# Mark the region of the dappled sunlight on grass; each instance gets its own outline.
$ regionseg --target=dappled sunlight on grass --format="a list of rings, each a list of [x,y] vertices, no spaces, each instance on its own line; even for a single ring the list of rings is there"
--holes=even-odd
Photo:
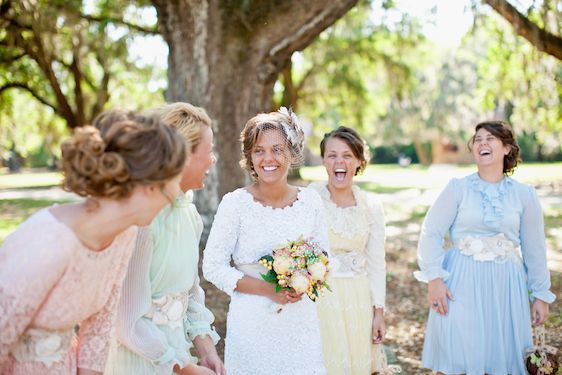
[[[11,189],[28,188],[43,187],[60,186],[62,181],[62,174],[59,172],[43,172],[37,173],[32,170],[24,171],[12,174],[5,172],[0,172],[0,189]]]

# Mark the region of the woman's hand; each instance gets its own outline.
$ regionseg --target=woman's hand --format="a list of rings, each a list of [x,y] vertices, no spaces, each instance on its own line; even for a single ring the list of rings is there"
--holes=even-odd
[[[539,299],[535,299],[532,306],[532,321],[534,325],[540,325],[544,324],[547,319],[549,315],[549,304]]]
[[[384,314],[382,308],[376,308],[374,314],[372,324],[372,342],[375,344],[379,344],[383,343],[386,334],[386,330],[384,320]]]
[[[275,286],[272,285],[272,293],[267,296],[273,301],[279,304],[284,305],[288,303],[294,303],[300,301],[302,297],[302,294],[298,294],[298,293],[291,289],[291,291],[286,291],[276,292],[275,290]]]
[[[211,354],[210,354],[200,359],[200,365],[208,368],[214,371],[215,374],[220,375],[226,375],[226,371],[223,363],[220,359],[217,353],[216,352]]]
[[[437,278],[428,282],[428,298],[431,308],[441,315],[445,315],[449,312],[447,298],[454,302],[454,297],[445,284],[441,278]]]

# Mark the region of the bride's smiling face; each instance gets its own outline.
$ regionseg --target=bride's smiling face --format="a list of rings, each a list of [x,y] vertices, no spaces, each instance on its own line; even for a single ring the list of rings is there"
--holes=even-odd
[[[353,178],[361,165],[361,161],[355,156],[351,148],[344,140],[334,137],[327,139],[324,153],[323,164],[326,169],[328,176],[328,184],[336,188],[347,188],[351,186],[353,182]]]
[[[272,183],[287,178],[291,158],[286,139],[281,130],[275,129],[261,131],[258,136],[255,144],[252,149],[251,160],[253,167],[258,179],[263,182]]]

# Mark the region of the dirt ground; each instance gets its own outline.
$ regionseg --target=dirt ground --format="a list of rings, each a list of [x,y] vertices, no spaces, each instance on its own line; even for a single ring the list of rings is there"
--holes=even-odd
[[[420,227],[427,208],[438,192],[432,191],[407,190],[392,194],[379,195],[385,207],[387,226],[386,259],[387,263],[387,309],[385,317],[388,332],[385,343],[390,363],[402,366],[402,374],[432,374],[421,367],[421,354],[423,343],[425,324],[428,311],[426,300],[426,286],[413,278],[412,273],[417,269],[416,256],[416,248]],[[537,187],[543,205],[554,205],[554,215],[546,221],[549,238],[549,263],[551,270],[552,290],[560,300],[562,296],[562,268],[558,262],[562,257],[562,234],[560,230],[562,226],[562,183]],[[229,300],[227,295],[203,280],[202,285],[206,292],[206,302],[215,315],[216,328],[221,337],[225,336],[226,329],[225,325],[226,315]],[[549,344],[557,348],[562,348],[562,305],[559,300],[551,306],[551,315],[547,324]],[[225,343],[221,340],[218,348],[222,357]],[[545,213],[553,211],[546,207]]]

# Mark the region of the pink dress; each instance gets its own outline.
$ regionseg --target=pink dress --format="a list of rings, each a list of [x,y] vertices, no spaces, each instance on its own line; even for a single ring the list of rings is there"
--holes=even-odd
[[[119,235],[108,248],[100,252],[94,252],[85,247],[68,227],[53,216],[48,207],[32,215],[13,233],[7,237],[0,251],[0,374],[76,374],[78,367],[103,372],[108,351],[116,303],[133,249],[137,231],[137,227],[131,227]]]

